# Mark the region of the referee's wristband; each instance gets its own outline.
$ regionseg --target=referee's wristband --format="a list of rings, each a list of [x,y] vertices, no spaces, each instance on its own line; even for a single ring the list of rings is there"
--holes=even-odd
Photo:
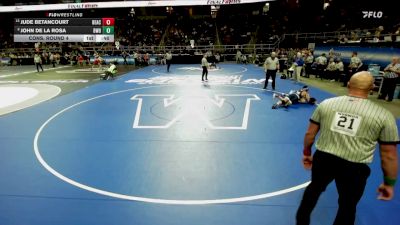
[[[384,184],[390,186],[394,186],[396,182],[396,179],[392,179],[388,177],[385,176],[384,179]]]
[[[312,152],[311,148],[304,148],[303,151],[303,155],[307,156],[311,156]]]

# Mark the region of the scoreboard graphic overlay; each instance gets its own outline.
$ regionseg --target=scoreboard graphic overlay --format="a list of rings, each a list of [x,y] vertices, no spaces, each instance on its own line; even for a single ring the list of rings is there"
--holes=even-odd
[[[114,42],[114,28],[115,18],[15,18],[14,35],[14,42]]]

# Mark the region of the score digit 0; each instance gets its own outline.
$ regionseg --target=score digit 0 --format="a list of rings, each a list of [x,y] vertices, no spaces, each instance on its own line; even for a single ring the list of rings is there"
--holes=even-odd
[[[114,18],[102,18],[102,26],[114,26],[115,21]]]
[[[112,26],[103,26],[102,29],[102,34],[109,34],[107,35],[111,34],[114,34],[114,27]]]

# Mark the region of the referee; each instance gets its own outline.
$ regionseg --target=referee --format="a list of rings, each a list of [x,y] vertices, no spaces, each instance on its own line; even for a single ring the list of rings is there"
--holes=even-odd
[[[383,99],[383,101],[386,97],[388,97],[387,101],[389,101],[389,102],[393,100],[394,94],[396,87],[398,78],[400,74],[400,65],[399,58],[393,56],[392,63],[387,66],[384,70],[384,78],[381,92],[378,98],[379,99]]]
[[[394,186],[396,182],[398,165],[397,154],[398,132],[395,119],[390,112],[367,99],[369,92],[373,87],[373,77],[367,72],[363,71],[353,75],[348,84],[348,95],[325,100],[317,107],[310,120],[310,124],[304,138],[303,164],[306,169],[311,169],[311,182],[306,189],[296,215],[297,225],[309,225],[311,213],[316,204],[321,193],[325,191],[328,184],[335,180],[339,198],[338,202],[339,206],[333,225],[353,225],[355,220],[356,207],[363,194],[367,179],[370,174],[370,169],[367,164],[372,162],[376,144],[379,143],[380,149],[381,165],[383,172],[383,182],[378,189],[379,195],[378,199],[385,200],[392,200],[394,193]],[[320,135],[316,143],[316,153],[311,157],[311,149],[318,131]]]
[[[272,52],[270,57],[269,57],[265,60],[264,67],[266,73],[266,77],[263,89],[266,89],[268,85],[268,81],[270,77],[272,80],[272,89],[275,90],[275,82],[277,70],[279,70],[279,66],[280,66],[278,58],[276,57],[276,53],[274,52]]]
[[[172,54],[170,50],[169,52],[167,52],[165,56],[167,65],[167,72],[168,72],[170,71],[170,67],[172,62]]]
[[[208,81],[208,67],[209,65],[205,54],[204,53],[202,60],[201,59],[202,70],[203,68],[202,75],[202,81],[204,81],[204,76],[205,78],[205,80]]]

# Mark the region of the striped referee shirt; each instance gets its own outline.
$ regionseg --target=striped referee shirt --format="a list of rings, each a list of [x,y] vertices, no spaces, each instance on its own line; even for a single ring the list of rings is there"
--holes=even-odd
[[[392,143],[397,144],[399,140],[398,132],[396,122],[394,117],[390,112],[367,99],[347,96],[343,96],[324,100],[317,108],[314,112],[310,120],[313,123],[320,124],[320,135],[316,143],[317,150],[329,153],[349,161],[357,163],[371,163],[373,159],[373,155],[377,142],[382,143]]]
[[[387,78],[397,78],[398,76],[398,74],[394,72],[390,71],[388,71],[384,73],[384,77]],[[392,68],[396,71],[400,72],[400,64],[398,63],[394,65],[392,63],[388,65],[385,69],[386,70]]]

